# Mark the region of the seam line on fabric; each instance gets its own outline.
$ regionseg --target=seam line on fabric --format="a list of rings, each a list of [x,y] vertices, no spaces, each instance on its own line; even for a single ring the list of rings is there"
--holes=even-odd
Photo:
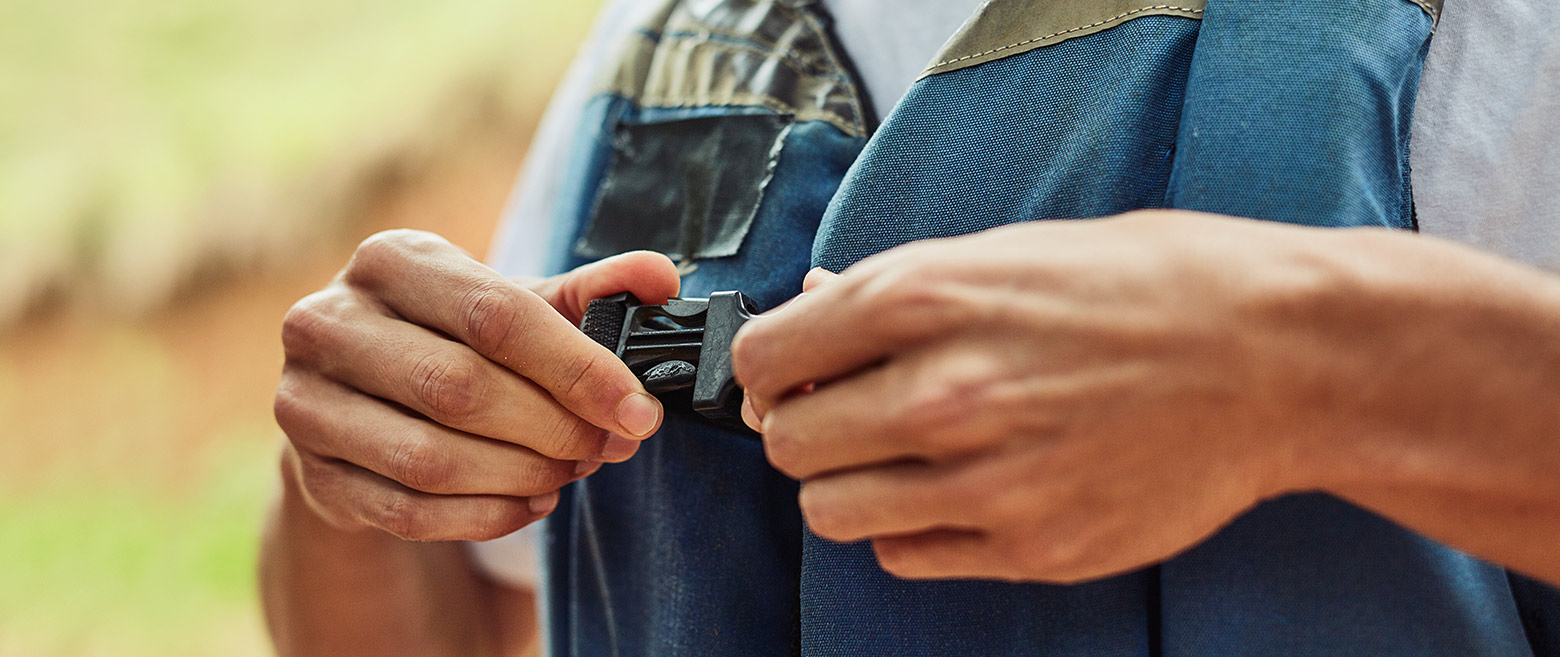
[[[932,69],[947,65],[986,56],[1006,50],[1023,46],[1080,31],[1102,26],[1134,15],[1150,11],[1167,10],[1182,11],[1195,14],[1202,14],[1204,9],[1195,9],[1170,5],[1157,5],[1129,11],[1095,23],[1076,27],[1040,37],[1033,38],[999,47],[983,52],[938,62],[927,68]],[[1410,0],[1417,3],[1423,0]]]
[[[674,100],[670,98],[646,96],[633,100],[641,107],[647,109],[682,109],[727,107],[736,106],[761,107],[800,121],[818,120],[835,126],[848,135],[856,137],[866,136],[861,126],[835,112],[813,108],[798,108],[772,97],[743,94],[738,94],[733,97],[718,98],[712,97],[697,97],[684,100]],[[620,92],[611,92],[625,98],[630,97]]]

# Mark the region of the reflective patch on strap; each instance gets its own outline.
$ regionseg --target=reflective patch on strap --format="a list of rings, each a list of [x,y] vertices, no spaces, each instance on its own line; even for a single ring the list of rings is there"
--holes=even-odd
[[[680,261],[736,255],[759,210],[792,124],[789,118],[773,114],[723,116],[644,124],[619,124],[614,141],[616,153],[597,194],[590,222],[573,248],[576,256],[600,258],[638,249],[654,250]]]
[[[868,130],[859,91],[819,17],[804,6],[809,2],[762,0],[687,0],[671,2],[623,46],[617,67],[597,86],[603,91],[630,98],[643,108],[684,108],[730,106],[762,107],[800,121],[825,120],[851,136],[866,136]]]

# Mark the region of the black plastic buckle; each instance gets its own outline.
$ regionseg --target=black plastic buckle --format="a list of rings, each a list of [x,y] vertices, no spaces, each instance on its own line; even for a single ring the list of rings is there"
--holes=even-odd
[[[737,330],[757,312],[753,301],[738,291],[713,293],[708,299],[670,299],[663,305],[645,305],[628,292],[591,301],[579,328],[598,343],[613,351],[643,383],[647,391],[661,399],[667,409],[689,409],[720,425],[756,436],[743,422],[739,411],[744,397],[731,371],[730,347]]]

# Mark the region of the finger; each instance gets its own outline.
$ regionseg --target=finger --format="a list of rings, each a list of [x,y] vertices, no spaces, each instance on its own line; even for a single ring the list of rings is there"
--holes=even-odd
[[[898,577],[910,579],[967,579],[971,578],[1004,579],[1007,568],[1007,560],[987,534],[958,530],[934,530],[913,535],[873,539],[873,547],[881,568]]]
[[[771,402],[780,400],[771,400],[744,392],[744,401],[750,409],[756,424],[750,425],[756,431],[762,431],[762,424],[771,406]],[[816,386],[810,383],[799,387],[789,394],[793,395],[805,394],[812,392]]]
[[[972,495],[966,494],[970,487],[964,485],[966,472],[960,467],[911,462],[905,462],[841,473],[807,481],[801,488],[799,503],[808,525],[817,535],[834,541],[849,542],[873,538],[921,533],[938,529],[976,529],[969,506]]]
[[[563,406],[597,427],[630,437],[647,437],[660,425],[661,404],[645,392],[638,380],[615,355],[579,331],[572,322],[541,296],[501,276],[437,236],[409,231],[392,231],[363,244],[348,269],[348,282],[374,294],[401,317],[449,336],[547,390]]]
[[[740,413],[743,421],[751,430],[758,431],[761,429],[761,419],[752,405],[752,399],[744,394],[744,400],[741,406]]]
[[[334,327],[307,341],[313,346],[309,352],[289,354],[293,361],[372,396],[390,400],[450,428],[531,448],[552,459],[620,461],[633,453],[634,441],[612,438],[608,432],[578,417],[538,386],[476,354],[470,348],[409,323],[367,312],[341,318]]]
[[[878,368],[815,389],[809,393],[792,396],[764,412],[760,430],[767,459],[777,469],[791,478],[806,479],[834,470],[924,457],[912,442],[894,438],[910,430],[895,413],[906,393],[907,383],[891,374],[900,368]]]
[[[422,492],[449,495],[486,495],[531,496],[551,492],[599,467],[599,462],[549,459],[528,448],[460,432],[399,411],[384,402],[318,376],[301,374],[291,377],[278,420],[298,448],[324,457],[347,461]]]
[[[300,454],[300,480],[314,505],[338,521],[349,519],[358,525],[380,529],[403,539],[417,541],[439,541],[456,540],[485,541],[507,535],[550,513],[558,503],[558,492],[528,498],[484,495],[436,495],[413,490],[363,468],[338,460],[329,460],[306,454]]]
[[[821,267],[815,267],[808,272],[805,277],[803,283],[803,292],[810,292],[822,285],[839,277],[839,274],[830,271]]]
[[[1014,407],[1028,403],[1021,389],[986,384],[981,380],[985,370],[960,344],[910,351],[882,365],[787,398],[763,414],[761,434],[768,459],[778,470],[794,478],[807,479],[828,472],[902,460],[935,460],[990,448],[1005,437]]]
[[[971,304],[971,293],[948,281],[925,281],[906,274],[879,274],[883,267],[874,267],[859,276],[850,271],[797,297],[783,311],[764,314],[747,322],[734,338],[732,351],[734,374],[745,389],[763,399],[775,400],[805,383],[826,381],[858,370],[904,348],[945,335],[974,321],[967,309]]]
[[[628,291],[645,304],[660,304],[677,295],[680,287],[680,279],[674,263],[663,254],[649,251],[635,251],[614,256],[582,266],[562,275],[540,280],[528,286],[577,326],[591,300]]]
[[[748,320],[733,337],[731,352],[734,378],[754,400],[756,409],[763,410],[802,385],[837,376],[880,359],[892,351],[895,344],[885,339],[878,339],[879,328],[846,326],[827,315],[842,304],[841,295],[827,295],[821,292],[800,294],[776,308]],[[841,359],[829,364],[801,353],[810,348],[828,349]],[[793,365],[784,362],[791,358],[801,358],[806,362]],[[818,323],[807,325],[807,317]],[[830,325],[830,332],[825,332],[824,324]]]

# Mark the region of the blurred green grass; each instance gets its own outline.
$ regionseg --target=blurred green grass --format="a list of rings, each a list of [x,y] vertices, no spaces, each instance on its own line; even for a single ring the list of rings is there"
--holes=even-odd
[[[63,480],[21,496],[0,498],[0,590],[0,654],[18,656],[65,655],[116,655],[131,657],[265,654],[261,621],[255,611],[254,572],[260,517],[272,485],[269,469],[255,466],[275,462],[265,440],[233,440],[240,447],[226,451],[195,487],[181,492],[115,482]]]
[[[89,294],[91,302],[140,310],[158,303],[214,262],[228,264],[286,258],[300,237],[316,237],[323,206],[333,202],[331,186],[377,156],[424,147],[472,119],[476,104],[511,117],[542,102],[593,12],[596,2],[353,0],[161,0],[153,4],[104,0],[23,0],[9,5],[0,26],[0,325],[48,296]]]

